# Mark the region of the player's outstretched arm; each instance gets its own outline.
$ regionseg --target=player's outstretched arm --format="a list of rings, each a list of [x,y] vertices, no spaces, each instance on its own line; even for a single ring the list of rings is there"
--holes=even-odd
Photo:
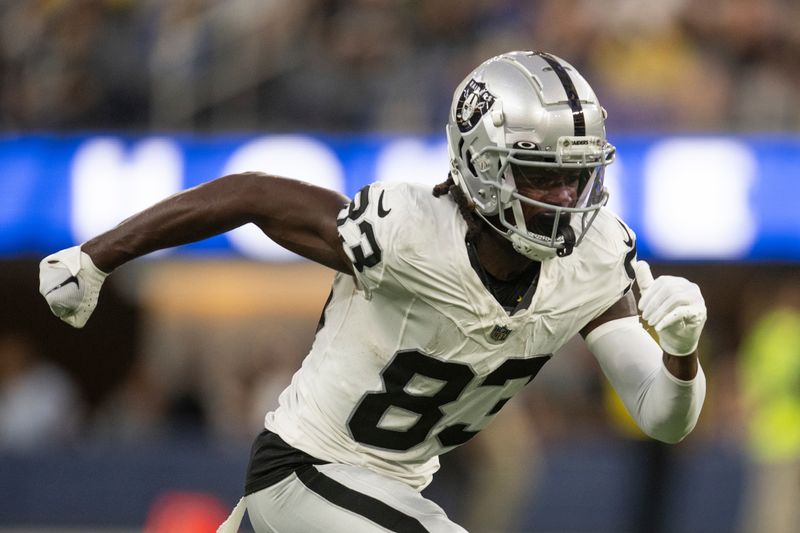
[[[127,219],[113,229],[86,242],[82,247],[101,271],[110,272],[125,262],[159,249],[163,249],[201,240],[230,230],[248,223],[254,223],[279,244],[300,255],[340,271],[349,272],[350,264],[343,252],[336,229],[336,216],[349,200],[338,193],[303,182],[254,172],[222,177],[174,195]]]
[[[55,314],[75,327],[82,327],[93,311],[100,288],[107,274],[128,261],[157,250],[197,241],[225,232],[248,223],[254,223],[271,238],[286,248],[302,256],[339,271],[351,273],[351,264],[344,253],[337,231],[336,215],[349,200],[338,193],[302,182],[254,172],[225,176],[174,195],[127,219],[116,227],[78,246],[63,250],[44,258],[40,264],[40,290]]]

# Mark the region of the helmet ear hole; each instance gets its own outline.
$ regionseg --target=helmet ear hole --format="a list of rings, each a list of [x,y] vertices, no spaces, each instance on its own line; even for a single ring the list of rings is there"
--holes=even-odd
[[[465,157],[463,158],[466,163],[469,170],[473,176],[477,177],[478,175],[476,170],[472,162],[472,151],[473,150],[469,149],[466,152]]]
[[[466,162],[468,169],[473,176],[473,177],[477,177],[477,173],[471,160],[472,153],[471,149],[464,150],[464,144],[465,144],[463,136],[459,138],[458,147],[458,152],[462,160],[462,161]]]

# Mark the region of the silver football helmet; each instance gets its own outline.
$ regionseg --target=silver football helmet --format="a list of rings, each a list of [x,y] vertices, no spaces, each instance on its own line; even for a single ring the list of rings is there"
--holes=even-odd
[[[606,115],[591,87],[575,68],[557,56],[540,52],[518,51],[499,55],[482,63],[461,82],[455,91],[447,127],[448,146],[453,178],[476,207],[476,211],[493,228],[510,240],[517,252],[538,261],[569,254],[581,241],[609,196],[603,185],[604,168],[614,160],[615,149],[606,139],[604,121]],[[521,176],[554,173],[553,169],[561,169],[554,174],[566,173],[578,176],[578,198],[575,206],[559,206],[531,199],[518,192],[517,181]],[[529,228],[523,214],[522,203],[544,209],[550,222]]]

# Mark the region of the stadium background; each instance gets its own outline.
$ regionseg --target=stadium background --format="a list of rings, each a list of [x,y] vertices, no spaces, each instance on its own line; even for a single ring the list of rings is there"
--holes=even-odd
[[[642,439],[624,418],[591,358],[578,342],[569,345],[478,439],[443,459],[443,469],[427,492],[472,531],[602,532],[637,531],[737,531],[754,497],[753,473],[762,465],[797,465],[800,447],[791,429],[800,427],[796,395],[771,434],[751,400],[762,385],[800,391],[797,310],[782,331],[761,321],[785,301],[798,306],[800,243],[800,108],[794,100],[800,86],[800,4],[787,0],[666,0],[646,7],[634,0],[459,0],[173,0],[25,0],[0,3],[0,365],[0,528],[4,531],[210,531],[239,496],[250,441],[310,343],[332,273],[275,251],[244,231],[124,266],[108,282],[96,313],[84,331],[74,331],[51,316],[36,290],[36,264],[42,256],[103,230],[146,204],[227,171],[255,168],[324,183],[349,194],[371,179],[443,180],[446,166],[441,134],[453,88],[471,67],[493,54],[512,49],[547,49],[569,60],[589,79],[609,113],[608,133],[621,157],[608,173],[614,203],[640,236],[640,251],[658,273],[685,275],[702,286],[710,316],[700,353],[709,378],[709,394],[698,428],[685,442],[668,448]],[[760,347],[785,354],[797,357],[762,357]]]

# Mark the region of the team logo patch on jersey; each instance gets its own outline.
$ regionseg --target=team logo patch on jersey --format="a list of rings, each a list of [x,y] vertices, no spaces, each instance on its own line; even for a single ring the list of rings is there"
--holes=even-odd
[[[490,338],[495,341],[500,342],[505,341],[508,337],[512,331],[508,328],[504,326],[499,325],[495,325],[490,334]]]
[[[491,107],[495,101],[495,97],[486,88],[485,84],[472,79],[467,83],[458,100],[456,112],[456,121],[461,132],[466,132],[474,128],[483,116]]]

